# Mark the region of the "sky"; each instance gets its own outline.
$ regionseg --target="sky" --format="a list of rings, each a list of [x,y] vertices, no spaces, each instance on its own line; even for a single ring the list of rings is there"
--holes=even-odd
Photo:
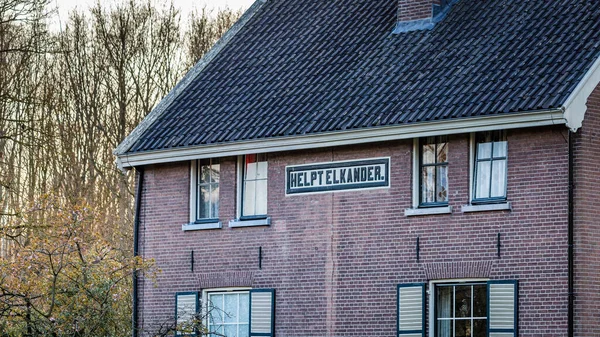
[[[187,18],[189,13],[195,8],[201,9],[205,6],[216,10],[228,7],[232,9],[239,9],[246,10],[255,0],[172,0],[175,6],[181,9],[182,19]],[[60,21],[65,22],[68,17],[68,14],[72,9],[77,8],[81,10],[85,10],[95,4],[97,0],[52,0],[52,2],[58,9],[59,17]],[[99,0],[104,4],[118,3],[128,1],[126,0]],[[167,4],[167,0],[163,2]],[[162,3],[162,1],[158,1],[158,3]]]

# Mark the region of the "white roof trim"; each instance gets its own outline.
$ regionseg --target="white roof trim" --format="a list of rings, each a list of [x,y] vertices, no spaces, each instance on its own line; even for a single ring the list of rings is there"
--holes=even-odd
[[[562,125],[566,124],[562,109],[535,111],[523,113],[508,114],[419,123],[405,125],[352,130],[308,135],[273,138],[180,148],[176,148],[136,153],[118,154],[117,163],[120,169],[144,165],[208,158],[242,155],[256,153],[276,152],[347,145],[404,139],[429,136],[454,134],[503,129],[508,129],[552,125]]]
[[[573,132],[576,132],[581,126],[587,110],[587,101],[590,95],[600,82],[600,58],[599,56],[587,72],[574,90],[567,99],[564,105],[566,124]]]
[[[183,92],[198,74],[202,72],[206,67],[220,52],[258,11],[267,0],[256,0],[238,20],[192,68],[177,84],[138,125],[117,147],[113,152],[115,155],[119,156],[127,152],[130,148],[138,139],[165,111],[179,94]]]

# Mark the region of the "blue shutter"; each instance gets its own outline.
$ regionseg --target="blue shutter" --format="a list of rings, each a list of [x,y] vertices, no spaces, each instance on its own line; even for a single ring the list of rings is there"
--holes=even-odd
[[[263,336],[266,337],[274,337],[275,309],[275,289],[251,289],[249,295],[249,307],[250,314],[249,321],[249,337],[255,337]]]
[[[199,308],[199,301],[198,292],[178,292],[176,295],[175,312],[176,334],[178,336],[196,336],[194,320]]]
[[[425,327],[425,283],[413,283],[411,284],[400,284],[397,288],[397,324],[398,336],[403,337],[424,337]]]
[[[514,280],[504,280],[502,281],[488,281],[488,337],[518,337],[518,281]]]

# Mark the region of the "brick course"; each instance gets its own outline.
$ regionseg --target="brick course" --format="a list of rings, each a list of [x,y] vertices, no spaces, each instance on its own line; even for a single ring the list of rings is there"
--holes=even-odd
[[[567,248],[568,154],[567,133],[564,127],[540,128],[508,131],[508,198],[512,203],[512,211],[461,213],[461,207],[469,202],[469,135],[450,135],[449,156],[449,193],[453,214],[405,217],[404,210],[412,205],[412,140],[269,154],[269,179],[268,206],[272,226],[228,228],[227,222],[235,217],[236,158],[226,158],[221,161],[220,219],[224,225],[223,229],[182,232],[181,224],[188,222],[190,163],[147,166],[142,202],[140,242],[142,256],[154,259],[162,272],[153,280],[148,278],[140,281],[140,322],[146,330],[174,315],[174,292],[198,290],[204,287],[247,286],[276,289],[276,336],[364,336],[396,336],[396,285],[400,283],[425,282],[434,277],[488,277],[492,279],[518,279],[520,283],[519,316],[519,336],[565,336],[567,327]],[[285,196],[285,165],[347,160],[374,157],[391,157],[391,188],[304,195]],[[497,257],[496,242],[498,232],[502,235],[501,257]],[[416,237],[420,237],[420,261],[416,262]],[[262,269],[258,268],[258,247],[263,251]],[[192,273],[190,254],[193,249],[195,264]],[[591,270],[580,271],[587,276]]]

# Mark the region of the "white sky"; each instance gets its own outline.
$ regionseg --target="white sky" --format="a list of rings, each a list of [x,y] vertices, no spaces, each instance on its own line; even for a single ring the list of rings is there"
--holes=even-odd
[[[228,7],[232,9],[239,9],[246,10],[255,0],[172,0],[176,8],[180,8],[182,21],[185,21],[191,11],[196,8],[200,9],[205,6],[209,9],[214,9],[216,10]],[[107,5],[124,2],[128,0],[52,0],[52,4],[58,8],[59,16],[60,21],[64,23],[68,18],[68,12],[77,7],[80,10],[86,10],[92,6],[98,1]],[[169,0],[154,1],[159,4],[167,4]]]

